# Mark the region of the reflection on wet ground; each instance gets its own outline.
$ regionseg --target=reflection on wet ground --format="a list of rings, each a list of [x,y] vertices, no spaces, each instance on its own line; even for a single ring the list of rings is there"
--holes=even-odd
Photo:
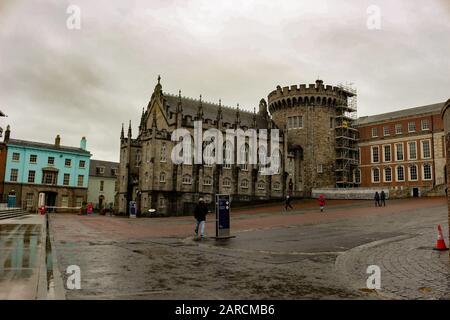
[[[33,274],[33,269],[38,268],[38,256],[41,239],[41,226],[36,224],[0,224],[0,287],[2,283],[16,279],[25,279],[30,278]]]

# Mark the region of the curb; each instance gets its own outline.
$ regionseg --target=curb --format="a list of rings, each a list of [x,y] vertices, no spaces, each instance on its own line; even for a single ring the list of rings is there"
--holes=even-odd
[[[58,267],[58,263],[55,249],[53,236],[50,235],[50,230],[48,216],[47,214],[43,226],[43,231],[41,235],[42,246],[39,261],[39,277],[37,289],[36,300],[65,300],[66,298],[65,291],[62,278]],[[48,254],[47,256],[48,245],[50,246],[51,252],[51,261],[48,261]],[[48,278],[48,270],[51,270],[53,276],[52,280]]]
[[[53,281],[53,294],[51,297],[47,297],[47,299],[54,300],[66,300],[66,292],[62,276],[60,272],[55,243],[53,235],[50,232],[50,223],[47,219],[49,229],[47,235],[49,241],[52,249],[52,259]]]
[[[362,246],[355,247],[341,254],[336,258],[335,265],[335,270],[340,276],[340,280],[343,285],[349,288],[359,292],[361,288],[352,284],[354,283],[353,279],[347,270],[346,266],[348,262],[350,256],[356,253],[361,252],[367,249],[372,248],[378,247],[389,243],[401,241],[417,237],[417,234],[407,234],[385,239],[375,241],[361,245]],[[377,290],[373,290],[373,293],[376,294],[379,298],[387,300],[405,300],[405,298],[391,293],[383,292]]]
[[[47,227],[45,221],[42,225],[41,234],[41,246],[39,254],[39,264],[38,281],[36,291],[35,300],[45,300],[47,296],[47,275],[46,252],[46,241]]]

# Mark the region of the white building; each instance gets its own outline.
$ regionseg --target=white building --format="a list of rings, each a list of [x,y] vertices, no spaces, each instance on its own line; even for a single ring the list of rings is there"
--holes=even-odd
[[[88,191],[88,203],[92,203],[96,209],[107,208],[105,209],[114,208],[117,189],[117,178],[119,166],[119,163],[96,160],[91,160],[90,173]]]

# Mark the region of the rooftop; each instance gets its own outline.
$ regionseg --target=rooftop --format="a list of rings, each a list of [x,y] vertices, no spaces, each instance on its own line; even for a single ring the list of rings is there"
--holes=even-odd
[[[251,127],[253,122],[253,117],[256,116],[256,121],[259,128],[267,128],[267,121],[260,114],[251,112],[239,108],[239,114],[242,127],[243,126]],[[197,115],[199,104],[200,106],[200,100],[186,97],[181,97],[181,102],[183,110],[183,115],[189,115],[193,117]],[[205,119],[216,120],[219,107],[219,104],[202,101],[203,117]],[[222,113],[222,122],[235,123],[237,108],[221,105]],[[167,93],[163,93],[170,111],[174,112],[179,101],[179,96]]]
[[[57,146],[54,144],[36,142],[23,140],[13,139],[9,139],[6,143],[7,145],[11,145],[27,147],[33,148],[44,149],[48,149],[58,151],[68,152],[81,154],[85,155],[90,156],[90,152],[86,150],[81,149],[81,148],[66,146]]]
[[[409,117],[413,116],[433,113],[440,114],[441,110],[444,106],[444,102],[439,103],[428,105],[400,110],[392,112],[379,114],[370,116],[359,117],[356,122],[357,126],[365,125],[370,123],[374,123],[383,121],[396,119]]]
[[[94,160],[94,159],[90,161],[90,171],[89,175],[92,176],[110,178],[114,178],[118,177],[114,174],[114,169],[119,169],[119,163],[115,162],[96,160]],[[98,171],[97,168],[103,168],[103,174]]]

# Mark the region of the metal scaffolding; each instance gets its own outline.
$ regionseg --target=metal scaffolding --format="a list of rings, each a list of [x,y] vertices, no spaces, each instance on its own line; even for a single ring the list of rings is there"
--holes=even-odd
[[[358,138],[358,130],[354,127],[357,116],[357,93],[356,89],[352,87],[352,84],[340,84],[337,86],[344,91],[347,97],[347,104],[342,104],[337,106],[337,113],[335,125],[336,145],[336,162],[335,166],[336,180],[336,187],[341,188],[346,188],[357,187],[360,183],[359,178],[355,176],[357,174],[358,160],[359,157],[357,144]]]

